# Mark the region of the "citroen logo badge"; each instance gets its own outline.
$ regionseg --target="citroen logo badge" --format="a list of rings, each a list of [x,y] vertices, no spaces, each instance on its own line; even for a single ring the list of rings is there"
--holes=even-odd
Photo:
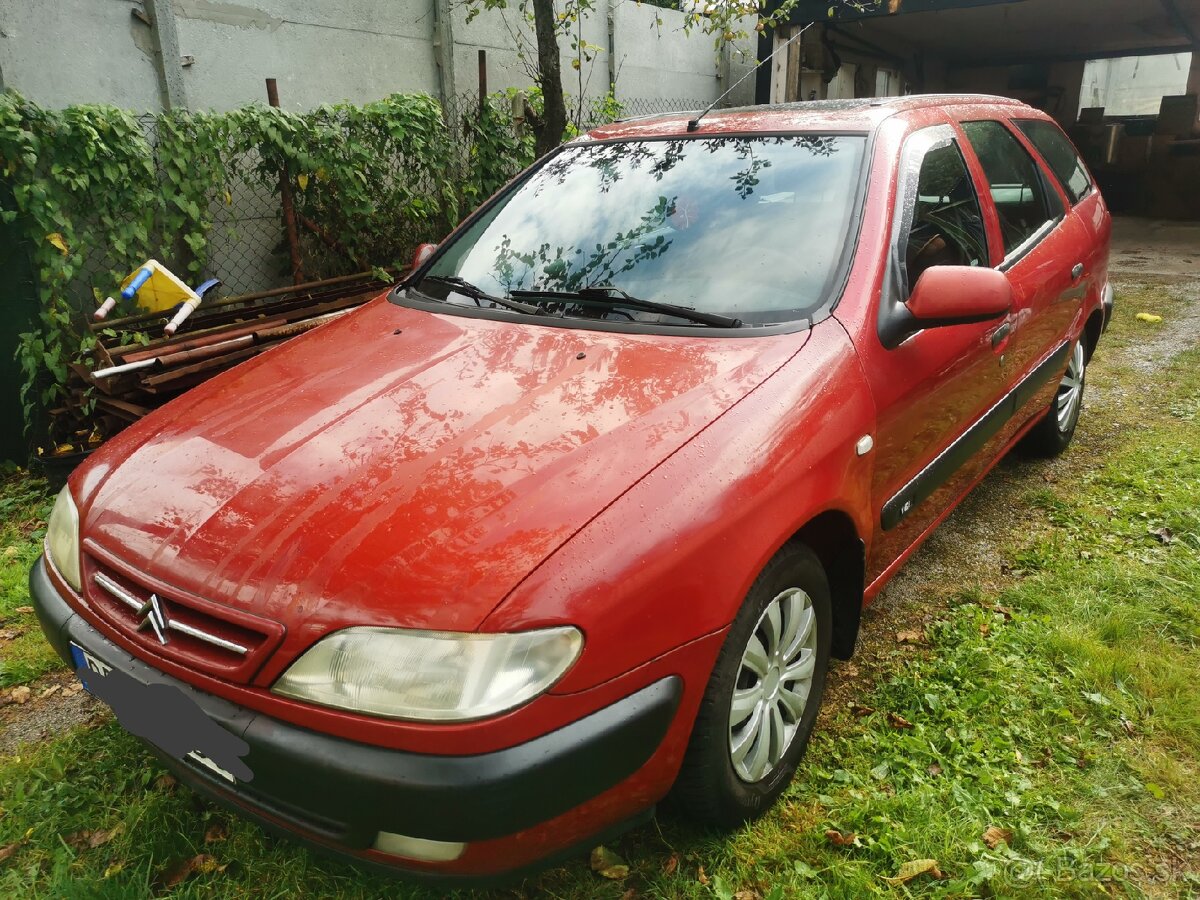
[[[143,631],[148,628],[152,628],[160,643],[165,645],[167,641],[166,632],[169,626],[165,615],[156,594],[151,594],[150,598],[142,605],[137,614],[141,619],[137,631]]]

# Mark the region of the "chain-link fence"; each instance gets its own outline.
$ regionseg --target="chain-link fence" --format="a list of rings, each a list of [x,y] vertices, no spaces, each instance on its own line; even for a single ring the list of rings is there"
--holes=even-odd
[[[210,227],[203,268],[195,280],[217,278],[223,283],[223,295],[255,293],[293,282],[292,252],[278,183],[262,176],[259,152],[251,148],[226,161],[227,180],[209,199]],[[438,239],[458,222],[443,217],[422,221],[387,221],[371,239],[358,241],[360,249],[352,253],[333,236],[354,224],[333,198],[296,209],[294,225],[297,252],[305,282],[349,274],[406,260],[417,242]],[[444,173],[453,184],[464,187],[456,203],[459,216],[467,214],[482,197],[464,188],[474,183],[475,147],[482,115],[478,94],[465,93],[442,105],[447,136]],[[568,122],[580,131],[617,119],[702,109],[706,101],[662,98],[567,98]],[[98,295],[114,294],[123,262],[114,248],[99,245],[88,247],[72,289],[78,310],[88,310]],[[414,178],[401,157],[381,161],[373,176],[382,206],[395,191],[414,193],[434,189]],[[156,258],[181,275],[194,256],[178,235],[153,234]],[[513,128],[511,97],[493,95],[488,99],[498,113],[487,120],[488,127]],[[158,141],[156,116],[138,117],[148,142],[157,155]],[[517,155],[508,161],[508,171],[498,172],[500,184],[530,161]]]

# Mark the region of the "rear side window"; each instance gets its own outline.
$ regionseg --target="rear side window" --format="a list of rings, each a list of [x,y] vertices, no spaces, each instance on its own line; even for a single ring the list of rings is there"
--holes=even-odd
[[[975,150],[988,181],[991,195],[997,209],[1007,257],[1027,242],[1050,222],[1064,214],[1057,193],[1048,190],[1037,165],[1012,133],[998,121],[963,122],[962,127]]]
[[[1040,120],[1018,120],[1014,122],[1028,138],[1045,160],[1074,204],[1084,198],[1091,190],[1092,182],[1087,170],[1071,142],[1055,124]]]
[[[973,186],[973,182],[957,143],[950,140],[928,151],[921,162],[916,199],[912,222],[903,250],[908,285],[910,289],[925,270],[936,265],[960,265],[975,266],[988,264],[988,250],[980,205]]]

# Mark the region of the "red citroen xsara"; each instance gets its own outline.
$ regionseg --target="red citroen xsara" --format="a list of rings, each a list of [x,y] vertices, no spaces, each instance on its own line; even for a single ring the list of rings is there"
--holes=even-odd
[[[730,827],[765,812],[796,772],[821,701],[829,658],[852,654],[861,610],[965,494],[1016,443],[1049,455],[1067,447],[1079,418],[1086,368],[1113,306],[1106,270],[1111,219],[1089,173],[1053,120],[1026,105],[996,97],[938,96],[774,106],[623,121],[591,131],[537,162],[470,217],[392,291],[191,391],[110,441],[76,471],[58,499],[30,586],[48,640],[181,778],[259,821],[357,858],[455,882],[541,865],[645,816],[671,791],[696,820]]]

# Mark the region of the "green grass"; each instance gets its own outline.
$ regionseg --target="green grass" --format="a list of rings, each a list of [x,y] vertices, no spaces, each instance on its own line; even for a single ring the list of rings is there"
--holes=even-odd
[[[1200,352],[1190,352],[1148,375],[1115,364],[1116,352],[1168,327],[1172,305],[1156,288],[1121,296],[1120,314],[1089,377],[1095,394],[1072,452],[1049,464],[1005,464],[1006,487],[978,515],[1022,511],[997,537],[1008,575],[989,587],[966,562],[951,585],[928,580],[929,601],[868,616],[865,653],[846,705],[828,710],[787,800],[757,823],[729,835],[707,834],[668,814],[612,845],[632,869],[624,881],[603,881],[581,860],[526,881],[516,896],[707,898],[860,897],[868,896],[999,897],[1195,896],[1200,889],[1200,668],[1200,457],[1195,411],[1200,393]],[[424,897],[436,894],[324,860],[213,808],[185,788],[164,786],[150,757],[114,724],[65,735],[0,764],[0,846],[20,842],[0,871],[0,895],[144,897],[168,865],[204,852],[226,870],[198,874],[175,887],[172,896],[269,896]],[[34,545],[45,498],[9,483],[3,496],[25,496],[24,524],[6,527],[7,540]],[[904,886],[887,883],[905,861],[936,858],[942,879],[921,875]],[[68,838],[95,829],[119,829],[109,842],[81,850]],[[1169,317],[1162,327],[1135,322],[1134,313],[1146,308]],[[983,836],[990,826],[1012,832],[1011,842],[990,847]],[[6,561],[2,614],[18,604]],[[899,644],[892,637],[898,628],[923,630],[923,642]],[[849,846],[835,846],[825,834],[831,828],[857,837]],[[205,833],[217,823],[228,836],[206,844]],[[847,679],[852,668],[842,665],[832,677]],[[19,544],[22,561],[37,551]]]
[[[58,659],[42,637],[35,615],[24,610],[30,603],[27,580],[29,569],[40,553],[45,526],[53,501],[44,481],[19,471],[10,471],[0,477],[0,633],[17,633],[17,637],[7,640],[0,636],[0,690],[32,680],[55,666]]]

